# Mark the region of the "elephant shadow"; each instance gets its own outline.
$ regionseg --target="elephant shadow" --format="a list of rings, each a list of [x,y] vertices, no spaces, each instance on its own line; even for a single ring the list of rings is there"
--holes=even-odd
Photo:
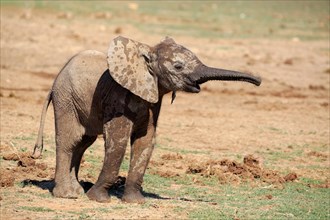
[[[55,182],[54,179],[46,180],[34,180],[26,179],[21,182],[23,187],[30,186],[32,185],[40,188],[44,190],[48,190],[51,194],[52,193],[55,186]],[[125,184],[126,178],[124,177],[119,176],[117,180],[110,188],[108,192],[110,197],[111,196],[115,196],[119,199],[121,199],[124,193]],[[163,197],[157,194],[143,191],[142,193],[145,197],[150,198],[164,200],[169,200],[172,198],[164,197]],[[80,181],[80,184],[83,188],[85,193],[94,185],[93,183],[86,181]]]

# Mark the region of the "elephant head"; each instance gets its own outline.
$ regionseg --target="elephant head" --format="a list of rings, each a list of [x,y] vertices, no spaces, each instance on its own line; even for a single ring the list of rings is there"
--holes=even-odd
[[[204,83],[210,80],[241,81],[249,82],[258,86],[261,84],[261,79],[250,74],[234,71],[210,67],[206,66],[197,58],[195,54],[183,46],[176,44],[174,40],[168,37],[154,47],[149,46],[120,36],[114,39],[111,43],[108,52],[108,63],[111,76],[116,82],[136,95],[149,102],[154,103],[158,102],[159,96],[160,87],[162,87],[162,93],[181,91],[196,93],[200,92],[200,84]]]

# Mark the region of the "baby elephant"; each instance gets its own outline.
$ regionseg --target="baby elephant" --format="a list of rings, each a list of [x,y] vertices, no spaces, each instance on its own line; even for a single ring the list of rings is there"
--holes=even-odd
[[[163,96],[171,91],[174,100],[176,91],[182,91],[196,93],[200,92],[200,84],[210,80],[244,81],[260,86],[261,79],[246,73],[214,68],[206,66],[189,50],[182,46],[175,43],[173,39],[167,38],[153,47],[122,37],[116,37],[111,43],[107,55],[97,51],[89,50],[80,53],[71,58],[58,75],[49,93],[43,108],[37,142],[34,149],[33,157],[38,158],[41,154],[43,146],[42,136],[46,112],[50,102],[53,103],[55,118],[56,140],[56,163],[54,197],[75,198],[84,191],[78,181],[78,173],[81,159],[86,149],[93,144],[99,134],[103,134],[105,145],[105,154],[103,166],[96,183],[87,193],[88,198],[101,202],[111,201],[107,191],[116,181],[128,141],[130,140],[131,150],[130,165],[123,195],[122,200],[126,202],[143,203],[145,198],[141,195],[143,178],[154,147],[155,133]]]

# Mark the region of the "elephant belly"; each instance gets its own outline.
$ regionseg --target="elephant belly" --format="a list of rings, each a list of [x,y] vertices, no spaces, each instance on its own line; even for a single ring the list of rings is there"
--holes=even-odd
[[[103,113],[101,105],[101,103],[96,103],[91,102],[90,110],[87,115],[86,119],[85,128],[86,135],[96,135],[103,134]],[[98,101],[99,102],[99,99],[97,99]]]
[[[103,115],[102,108],[99,96],[95,97],[87,94],[95,94],[95,88],[91,87],[88,88],[90,89],[86,89],[82,91],[79,91],[78,94],[74,91],[73,90],[72,96],[73,96],[72,100],[74,100],[74,104],[79,123],[83,126],[85,131],[85,135],[93,136],[98,135],[103,133]]]

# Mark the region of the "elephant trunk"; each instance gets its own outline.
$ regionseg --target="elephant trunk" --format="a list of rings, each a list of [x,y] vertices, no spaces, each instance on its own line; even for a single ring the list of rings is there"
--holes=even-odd
[[[261,78],[251,75],[251,74],[234,71],[228,70],[209,67],[206,66],[202,64],[196,70],[194,74],[191,75],[191,79],[197,83],[197,84],[201,84],[206,82],[210,80],[234,81],[243,81],[251,83],[257,86],[261,85]]]

